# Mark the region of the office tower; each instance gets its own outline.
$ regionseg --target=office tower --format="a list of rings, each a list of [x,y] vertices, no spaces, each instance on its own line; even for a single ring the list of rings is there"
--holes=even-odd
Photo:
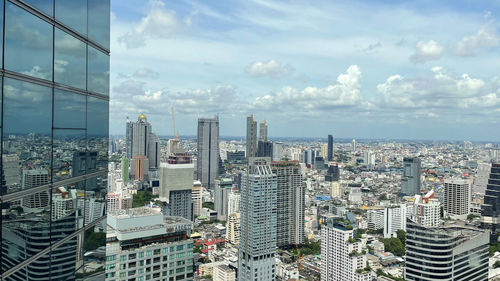
[[[197,160],[197,179],[201,181],[202,186],[210,190],[215,190],[215,180],[218,174],[219,160],[219,124],[218,115],[214,118],[202,118],[198,119],[197,151],[198,155]]]
[[[191,220],[193,215],[192,212],[192,198],[193,180],[194,166],[190,157],[186,158],[185,159],[186,153],[179,153],[180,159],[174,155],[169,157],[169,163],[160,163],[160,176],[159,199],[165,203],[165,214],[171,216],[179,216]]]
[[[193,183],[192,193],[193,213],[193,222],[195,217],[201,216],[202,206],[202,186],[200,181],[196,180]]]
[[[132,159],[130,168],[130,172],[134,177],[135,180],[139,180],[140,181],[144,180],[147,176],[147,171],[148,171],[147,167],[149,167],[149,162],[148,158],[144,155],[134,155]]]
[[[302,176],[298,161],[281,161],[271,163],[272,174],[276,175],[277,189],[277,226],[276,230],[277,236],[276,242],[278,247],[303,244],[304,242],[304,226],[305,192],[305,187],[302,182]]]
[[[213,281],[236,281],[236,274],[235,270],[228,265],[224,264],[219,264],[213,268]]]
[[[159,168],[160,164],[160,146],[159,138],[154,133],[150,133],[149,139],[148,150],[149,170],[156,170]]]
[[[132,157],[138,155],[142,155],[147,156],[148,152],[148,147],[150,134],[152,130],[151,124],[147,121],[147,117],[143,114],[140,114],[137,121],[134,123],[132,123]]]
[[[125,182],[129,181],[129,159],[126,157],[122,157],[121,162],[121,174],[123,182]]]
[[[259,140],[258,143],[257,157],[273,157],[273,144],[271,141],[267,141]]]
[[[449,215],[456,218],[465,219],[470,212],[470,205],[472,200],[471,189],[471,179],[445,179],[444,184],[444,211]]]
[[[228,198],[228,214],[239,213],[240,211],[240,204],[241,196],[239,191],[233,190],[229,193]]]
[[[329,165],[327,172],[327,173],[325,176],[325,181],[330,182],[332,182],[339,181],[340,177],[340,171],[338,165],[337,163]]]
[[[222,179],[216,180],[215,197],[214,201],[215,209],[217,213],[217,219],[223,221],[227,220],[228,210],[228,203],[229,195],[232,189],[233,185],[232,179],[228,178],[220,178]]]
[[[413,211],[414,221],[419,224],[425,227],[437,227],[441,225],[440,216],[440,211],[441,205],[438,199],[434,195],[434,190],[432,190],[423,196],[419,195],[415,195],[413,203]]]
[[[404,280],[488,280],[488,253],[489,233],[486,231],[482,231],[469,227],[462,227],[456,224],[435,228],[426,228],[408,219],[406,237],[406,249],[404,275]]]
[[[375,230],[383,229],[384,227],[384,210],[369,210],[367,213],[367,223],[368,229]]]
[[[406,227],[407,209],[406,204],[401,204],[397,206],[388,207],[384,209],[384,231],[383,233],[385,238],[395,237],[397,230],[402,230],[406,231]]]
[[[351,144],[352,148],[352,151],[356,151],[357,149],[357,144],[355,139],[353,139]]]
[[[333,137],[332,135],[328,135],[328,144],[327,157],[327,161],[329,162],[333,161]]]
[[[257,155],[257,123],[253,118],[253,114],[251,114],[251,115],[247,117],[247,123],[246,144],[246,156],[247,158],[254,157]]]
[[[314,160],[316,155],[316,151],[315,151],[311,149],[305,149],[303,152],[303,158],[302,156],[303,161],[302,162],[309,166],[314,164]]]
[[[273,146],[272,161],[278,161],[282,160],[283,154],[283,143],[281,142],[273,142]]]
[[[126,141],[125,145],[126,147],[126,156],[128,159],[132,159],[133,155],[132,153],[133,139],[133,124],[127,117],[126,124],[126,131],[125,135]]]
[[[403,160],[403,169],[401,193],[403,195],[409,196],[413,196],[416,194],[420,194],[421,182],[421,160],[418,158],[413,158],[405,157]]]
[[[152,280],[156,281],[165,280],[193,280],[194,271],[193,266],[193,240],[189,239],[193,226],[191,221],[180,217],[164,216],[159,208],[142,207],[116,211],[108,213],[108,224],[106,258],[106,280]]]
[[[477,169],[477,171],[472,190],[473,190],[473,193],[479,193],[484,194],[486,190],[487,184],[488,186],[488,181],[491,169],[491,163],[479,163]]]
[[[366,239],[362,239],[358,238],[352,221],[341,218],[330,219],[321,227],[321,281],[356,281],[373,280],[375,274],[370,270],[365,270],[367,263],[367,254],[363,254],[366,247]]]
[[[88,261],[89,246],[83,249],[78,241],[85,242],[105,217],[101,217],[91,224],[85,225],[78,218],[84,213],[85,205],[72,206],[73,211],[61,212],[64,204],[59,204],[57,189],[63,186],[69,190],[75,190],[77,186],[83,187],[79,192],[94,191],[94,195],[105,201],[106,185],[94,185],[96,177],[106,181],[108,164],[109,46],[109,0],[69,1],[33,1],[18,0],[0,2],[2,10],[2,58],[0,75],[2,79],[1,133],[2,139],[1,159],[2,177],[0,199],[2,203],[0,273],[0,280],[74,280],[76,273],[92,273],[83,268],[83,263]],[[74,152],[95,153],[94,163],[73,162]],[[80,175],[73,174],[71,170],[78,170]],[[102,261],[96,257],[96,264]],[[7,155],[17,155],[17,159]]]
[[[490,171],[489,180],[485,194],[484,199],[484,203],[482,206],[482,223],[484,228],[488,228],[492,230],[493,235],[492,236],[496,237],[496,235],[499,231],[500,223],[500,195],[498,194],[500,190],[500,183],[497,181],[500,177],[500,163],[493,163]]]
[[[230,213],[227,218],[226,229],[226,233],[225,237],[228,242],[234,245],[238,245],[240,240],[240,213]]]
[[[246,172],[242,174],[241,203],[241,222],[240,243],[238,255],[238,281],[251,281],[255,280],[255,273],[263,281],[271,281],[275,279],[275,274],[276,234],[277,218],[276,214],[277,210],[277,186],[276,175],[272,173],[269,158],[248,158],[248,168]]]
[[[314,162],[314,169],[318,171],[318,172],[326,169],[324,158],[320,156],[316,156]]]
[[[262,141],[268,141],[268,129],[266,121],[264,121],[259,124],[259,140]]]

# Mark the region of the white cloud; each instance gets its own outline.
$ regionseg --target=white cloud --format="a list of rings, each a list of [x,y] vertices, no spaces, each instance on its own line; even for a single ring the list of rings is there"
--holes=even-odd
[[[500,38],[496,29],[491,23],[482,27],[474,34],[469,36],[463,37],[461,41],[457,45],[457,54],[461,56],[471,56],[475,55],[476,50],[482,48],[489,48],[496,47],[500,46]]]
[[[410,57],[410,61],[414,63],[424,63],[428,61],[437,60],[440,58],[444,50],[444,47],[440,45],[435,41],[433,40],[427,41],[429,42],[420,41],[417,43],[415,53]]]
[[[179,31],[181,27],[181,23],[177,18],[175,11],[166,9],[164,1],[154,0],[150,0],[149,5],[149,9],[146,16],[142,18],[139,22],[133,25],[132,31],[126,33],[118,38],[118,41],[125,44],[127,48],[137,48],[145,45],[148,38],[168,38]]]
[[[289,86],[282,88],[281,91],[256,98],[251,104],[249,109],[253,110],[284,113],[313,115],[322,112],[335,109],[348,108],[352,109],[362,104],[362,97],[360,96],[361,80],[361,72],[358,66],[352,64],[345,73],[339,75],[335,84],[323,88],[307,87],[301,90]]]
[[[145,78],[158,79],[159,77],[159,72],[153,70],[149,68],[143,67],[142,68],[138,68],[134,73],[133,76],[137,78]]]
[[[246,68],[246,72],[250,75],[254,77],[266,77],[275,79],[279,79],[289,75],[295,70],[288,64],[284,65],[275,60],[271,59],[270,61],[264,62],[259,61],[252,64]]]

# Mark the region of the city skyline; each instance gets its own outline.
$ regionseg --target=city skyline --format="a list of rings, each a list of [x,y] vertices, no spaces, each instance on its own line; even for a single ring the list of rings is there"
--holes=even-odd
[[[196,1],[187,3],[158,1],[143,2],[131,1],[112,2],[111,61],[111,134],[121,133],[126,115],[132,118],[143,111],[154,124],[165,124],[157,128],[160,135],[171,134],[169,107],[175,106],[180,135],[195,135],[197,118],[220,115],[221,135],[244,135],[244,117],[253,112],[257,120],[266,120],[270,124],[271,137],[298,136],[321,136],[332,133],[337,137],[411,139],[441,139],[499,141],[500,133],[489,129],[498,126],[500,101],[498,79],[495,75],[499,57],[495,52],[500,44],[497,18],[498,4],[491,1],[471,5],[461,1],[451,3],[411,2],[400,4],[360,1],[331,3],[320,1],[313,7],[301,1],[289,3],[251,1],[243,3],[225,2],[208,6]]]

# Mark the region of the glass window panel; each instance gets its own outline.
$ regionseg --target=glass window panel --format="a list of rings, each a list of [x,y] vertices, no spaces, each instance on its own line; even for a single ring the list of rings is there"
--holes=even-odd
[[[87,0],[57,0],[55,3],[55,18],[59,21],[78,32],[85,36],[87,33]]]
[[[72,234],[79,229],[83,227],[83,207],[84,189],[78,190],[77,186],[82,186],[80,183],[57,187],[52,189],[51,200],[51,237],[52,245]],[[68,280],[73,279],[76,269],[79,265],[81,258],[79,254],[83,242],[75,237],[51,251],[51,280]]]
[[[54,15],[53,14],[53,0],[25,0],[23,1],[43,12],[50,16]]]
[[[88,90],[105,95],[109,95],[109,56],[105,54],[90,46],[88,48]]]
[[[5,57],[4,61],[5,69],[21,73],[27,75],[48,80],[52,80],[52,41],[53,27],[44,21],[11,3],[7,2],[5,10]]]
[[[15,201],[6,202],[2,203],[2,229],[1,233],[2,255],[0,255],[1,273],[15,266],[43,250],[50,247],[51,243],[50,234],[50,190],[47,191],[31,194]],[[44,255],[24,268],[16,272],[11,278],[13,280],[29,280],[34,276],[43,280],[50,280],[50,259],[49,255]]]
[[[56,89],[54,91],[54,127],[59,128],[79,128],[86,129],[86,96],[62,90]]]
[[[85,224],[89,224],[97,220],[106,214],[106,206],[107,184],[107,175],[102,177],[94,177],[86,180],[85,205]],[[101,224],[97,227],[104,228],[105,226],[105,221],[102,226]]]
[[[105,280],[105,272],[104,272],[106,261],[105,263],[106,249],[106,231],[102,232],[100,228],[91,228],[84,232],[84,236],[83,259],[84,266],[80,272],[86,276],[92,276],[91,280],[92,279],[97,280]],[[117,272],[118,271],[114,272],[117,268],[116,262],[112,271],[116,277]]]
[[[50,182],[51,151],[52,103],[52,89],[47,87],[37,85],[30,83],[8,78],[4,78],[4,115],[3,154],[2,158],[4,173],[9,175],[9,180],[7,183],[5,192],[9,193],[23,189],[27,189],[46,184]]]
[[[109,103],[108,101],[92,97],[88,97],[87,108],[87,129],[88,149],[89,153],[94,153],[96,156],[96,169],[107,169],[108,149],[108,131]],[[88,173],[93,171],[89,170]]]
[[[86,150],[86,130],[54,130],[53,133],[53,181],[55,182],[60,180],[85,174],[86,168],[87,153]]]
[[[106,0],[88,0],[88,9],[89,13],[88,24],[88,36],[90,40],[94,41],[109,50],[110,42],[109,44],[110,36],[110,1]]]
[[[85,89],[86,85],[86,44],[83,42],[59,29],[55,29],[54,74],[54,80],[55,82],[64,84],[78,88]]]

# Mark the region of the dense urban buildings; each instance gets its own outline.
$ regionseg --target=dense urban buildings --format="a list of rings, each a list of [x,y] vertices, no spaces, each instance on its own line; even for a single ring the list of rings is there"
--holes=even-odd
[[[406,244],[405,273],[404,280],[488,280],[488,253],[489,233],[485,231],[480,231],[470,227],[462,227],[453,223],[437,228],[427,228],[408,219],[407,225]]]
[[[404,195],[413,196],[416,194],[420,194],[421,184],[421,160],[418,158],[413,158],[405,157],[403,160],[403,174],[401,182],[401,194]]]
[[[109,62],[110,4],[107,0],[99,1],[92,0],[75,2],[65,1],[1,1],[2,10],[2,92],[1,131],[2,139],[0,185],[0,199],[2,203],[0,273],[0,280],[74,280],[77,274],[95,274],[97,278],[102,278],[104,274],[91,270],[103,265],[103,259],[89,252],[103,251],[105,246],[105,214],[98,211],[106,204],[108,155]],[[84,247],[89,240],[98,237],[97,243],[90,247]]]
[[[197,168],[196,166],[197,179],[200,180],[203,186],[212,190],[215,190],[215,180],[219,172],[218,171],[220,157],[219,152],[219,120],[217,115],[215,118],[202,118],[198,119],[197,150]]]
[[[275,280],[275,263],[277,232],[277,182],[276,175],[272,172],[269,158],[249,158],[247,173],[242,174],[241,199],[240,242],[238,256],[238,281],[254,281],[257,275],[258,280],[268,281]]]

